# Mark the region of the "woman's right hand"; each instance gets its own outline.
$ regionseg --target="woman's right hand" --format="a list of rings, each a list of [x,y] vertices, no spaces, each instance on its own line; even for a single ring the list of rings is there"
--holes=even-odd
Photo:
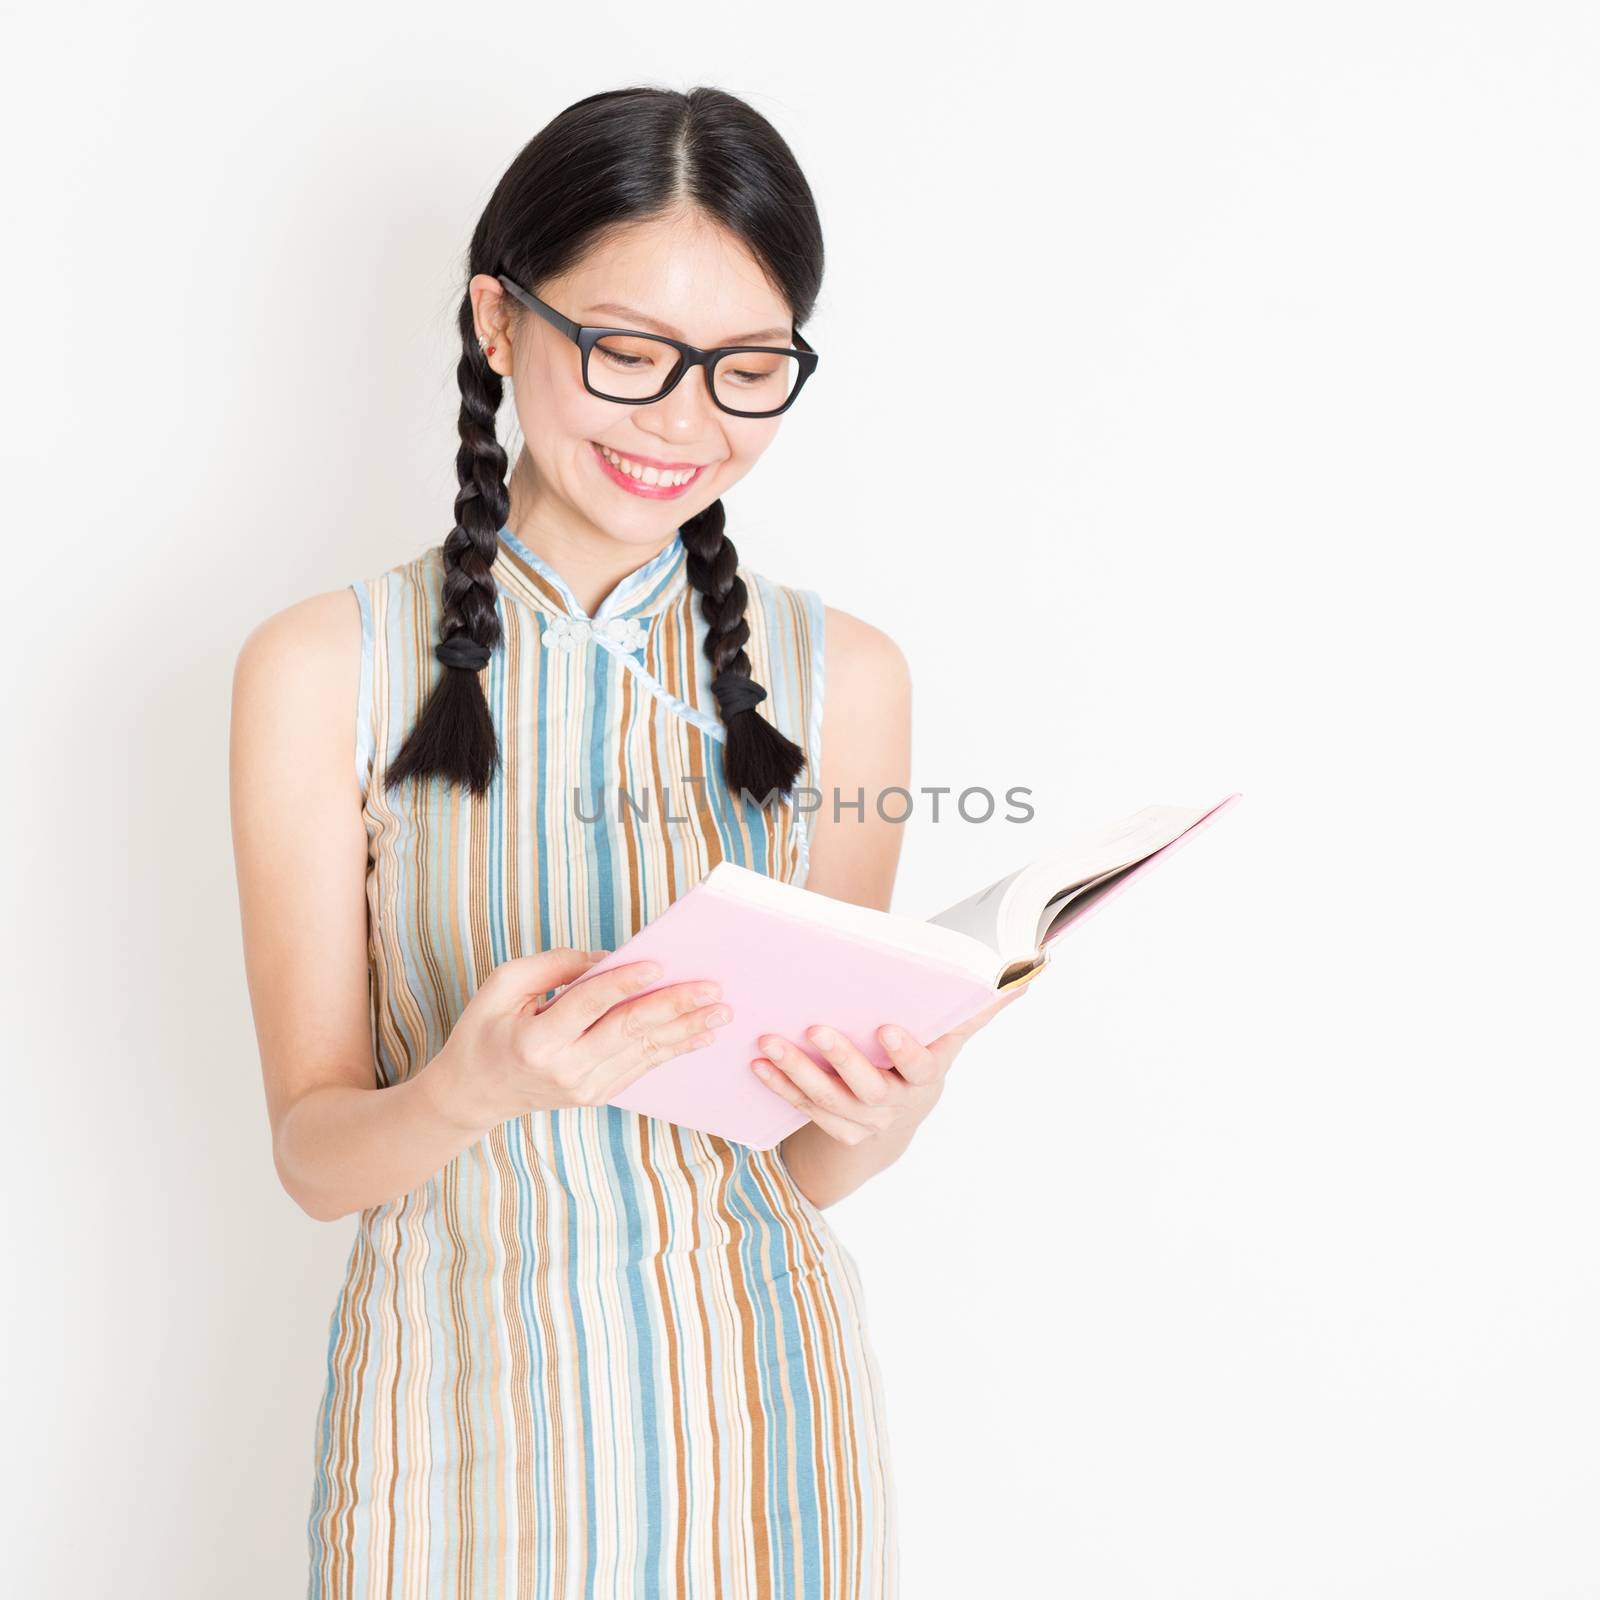
[[[429,1097],[440,1115],[458,1127],[481,1134],[528,1111],[602,1105],[656,1065],[713,1041],[713,1027],[728,1020],[728,1008],[718,1003],[720,988],[715,982],[682,982],[638,995],[661,977],[658,965],[630,962],[576,983],[607,951],[587,952],[564,947],[504,962],[490,973],[459,1016],[443,1048],[420,1075],[433,1081]],[[573,985],[542,1006],[541,996],[562,985]]]

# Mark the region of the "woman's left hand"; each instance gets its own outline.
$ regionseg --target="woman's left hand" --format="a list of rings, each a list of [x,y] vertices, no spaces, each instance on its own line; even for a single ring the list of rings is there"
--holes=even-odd
[[[908,1135],[926,1116],[941,1095],[946,1073],[968,1039],[1027,990],[1026,982],[925,1046],[891,1024],[878,1028],[878,1038],[894,1067],[878,1067],[840,1033],[819,1024],[807,1030],[807,1042],[837,1070],[838,1078],[817,1064],[791,1040],[775,1034],[763,1034],[758,1041],[767,1055],[751,1060],[759,1079],[793,1106],[807,1113],[823,1131],[842,1143],[853,1145],[892,1131]]]

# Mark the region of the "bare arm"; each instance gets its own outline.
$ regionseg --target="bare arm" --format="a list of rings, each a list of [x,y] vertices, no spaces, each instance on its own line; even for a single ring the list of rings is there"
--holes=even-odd
[[[632,962],[580,982],[591,962],[565,947],[504,961],[481,983],[437,1055],[401,1084],[379,1089],[370,1036],[366,887],[367,839],[354,761],[360,654],[359,610],[348,590],[314,597],[267,620],[246,639],[235,670],[230,755],[231,809],[248,981],[258,1037],[276,1167],[286,1191],[314,1219],[332,1220],[409,1193],[502,1122],[531,1110],[603,1103],[666,1058],[711,1043],[717,986],[677,982],[637,995],[660,974]],[[539,1002],[556,988],[565,991],[547,1007]]]
[[[367,840],[355,770],[355,738],[361,639],[356,597],[346,589],[308,599],[260,623],[243,644],[234,674],[230,746],[231,817],[247,976],[259,1045],[276,1169],[287,1192],[311,1217],[329,1221],[415,1189],[482,1133],[449,1120],[432,1099],[431,1065],[405,1082],[379,1092],[370,1041],[365,883]]]
[[[903,836],[902,826],[878,816],[877,797],[884,788],[909,787],[911,747],[911,680],[904,655],[889,636],[852,615],[828,607],[820,782],[824,798],[816,817],[806,887],[844,901],[889,911]],[[845,1146],[811,1122],[786,1137],[779,1148],[800,1190],[820,1209],[842,1198],[897,1159],[910,1142],[910,1132]],[[833,801],[836,790],[846,800],[854,800],[858,786],[865,793],[864,816],[847,809],[834,821]]]

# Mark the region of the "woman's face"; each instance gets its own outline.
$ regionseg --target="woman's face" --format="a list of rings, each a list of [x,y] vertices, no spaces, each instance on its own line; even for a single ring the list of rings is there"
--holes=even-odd
[[[692,369],[667,396],[645,405],[617,404],[589,393],[583,385],[580,348],[546,321],[505,294],[495,278],[480,274],[471,281],[479,329],[498,347],[489,364],[510,378],[526,456],[512,476],[515,520],[525,526],[579,537],[596,532],[624,543],[659,547],[681,525],[730,489],[749,471],[773,439],[782,418],[746,419],[719,410],[707,392],[705,368]],[[748,342],[789,346],[792,315],[741,242],[694,214],[629,226],[613,235],[579,266],[558,278],[524,286],[575,322],[661,333],[707,348]],[[602,454],[606,450],[662,473],[696,469],[685,485],[648,484],[619,472]],[[601,354],[595,352],[590,375],[599,382]]]

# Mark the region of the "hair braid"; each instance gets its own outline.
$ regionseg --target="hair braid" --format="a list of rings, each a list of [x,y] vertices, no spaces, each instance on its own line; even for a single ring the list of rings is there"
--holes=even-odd
[[[692,587],[702,596],[701,613],[710,627],[703,647],[712,669],[712,686],[727,731],[723,771],[731,788],[762,806],[774,790],[787,794],[806,762],[805,752],[753,708],[768,692],[753,680],[744,646],[751,633],[745,615],[748,599],[747,586],[737,573],[737,549],[725,532],[725,511],[720,498],[683,524],[680,533],[687,552],[686,572]]]
[[[456,524],[442,544],[444,569],[440,638],[434,654],[445,666],[409,736],[387,774],[386,787],[396,786],[414,775],[436,774],[480,794],[488,788],[500,760],[497,736],[478,674],[502,639],[492,567],[498,551],[498,533],[509,517],[508,458],[495,429],[504,386],[477,345],[471,296],[464,296],[458,317],[464,349],[456,372],[461,395],[458,425]]]

